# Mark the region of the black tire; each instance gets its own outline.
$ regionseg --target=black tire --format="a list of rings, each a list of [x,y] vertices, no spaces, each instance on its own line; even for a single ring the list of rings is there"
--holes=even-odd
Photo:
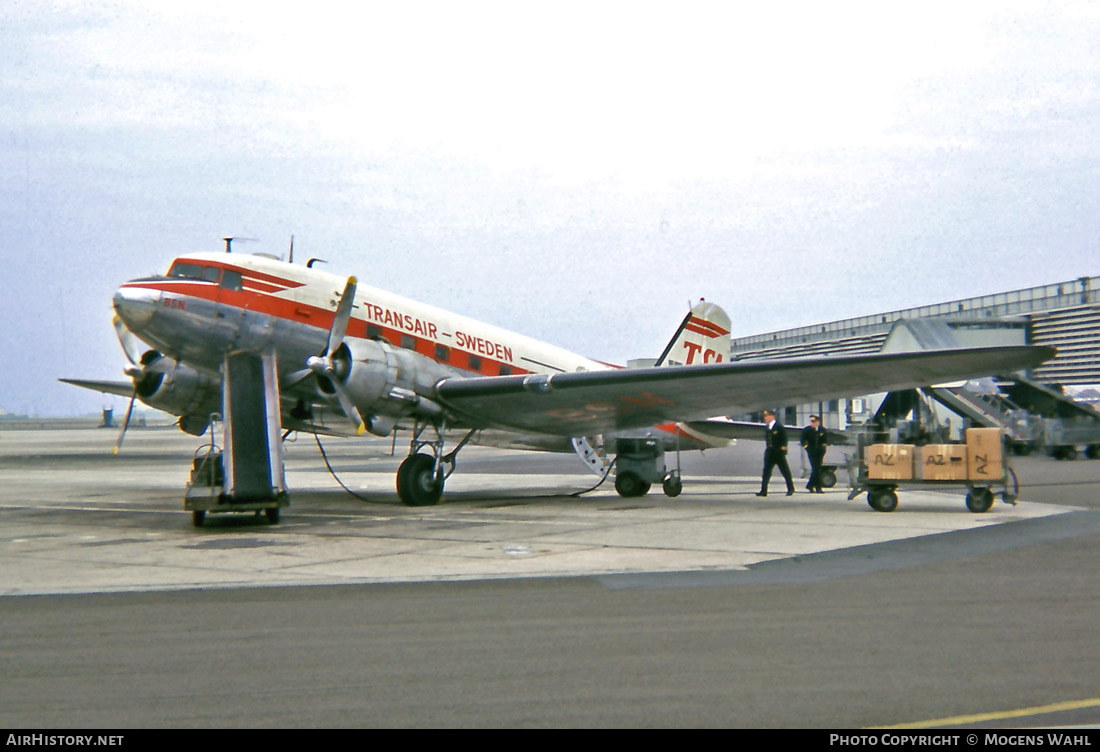
[[[192,511],[192,523],[194,527],[198,528],[203,526],[205,519],[205,511],[201,510]]]
[[[868,492],[868,503],[875,511],[882,512],[892,512],[898,507],[898,496],[893,490],[887,489],[876,489]]]
[[[966,505],[969,510],[974,513],[984,513],[989,511],[993,505],[994,501],[994,495],[990,489],[986,488],[974,488],[966,495]]]
[[[1087,447],[1086,452],[1086,456],[1090,459],[1100,459],[1100,444],[1092,444]]]
[[[267,519],[270,524],[278,524],[280,520],[280,507],[272,507],[266,509],[265,512]]]
[[[821,488],[834,488],[837,482],[837,476],[835,471],[830,469],[822,469],[819,478]]]
[[[650,489],[651,484],[645,482],[635,473],[627,471],[617,475],[615,482],[615,488],[619,495],[625,498],[639,497],[647,494]]]
[[[682,481],[679,475],[669,475],[663,482],[663,490],[666,496],[673,498],[679,496],[682,491]]]
[[[404,460],[398,470],[396,481],[397,491],[402,503],[408,506],[430,506],[438,504],[441,500],[443,489],[443,480],[435,476],[435,460],[430,455],[419,453],[411,455]]]
[[[1054,449],[1053,454],[1056,459],[1061,460],[1071,461],[1076,459],[1078,454],[1076,447],[1072,445],[1058,446]]]

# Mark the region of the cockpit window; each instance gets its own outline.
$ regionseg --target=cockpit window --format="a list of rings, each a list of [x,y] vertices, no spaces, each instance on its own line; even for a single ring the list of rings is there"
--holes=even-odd
[[[221,268],[214,266],[206,266],[193,263],[176,261],[171,267],[167,276],[173,278],[194,279],[217,283],[221,276]]]
[[[227,269],[223,271],[221,267],[182,261],[176,261],[171,265],[167,277],[172,278],[200,280],[217,284],[226,289],[233,290],[242,290],[242,276],[240,272]]]
[[[174,262],[168,273],[168,276],[174,278],[199,279],[203,279],[203,267],[197,264],[181,262]]]

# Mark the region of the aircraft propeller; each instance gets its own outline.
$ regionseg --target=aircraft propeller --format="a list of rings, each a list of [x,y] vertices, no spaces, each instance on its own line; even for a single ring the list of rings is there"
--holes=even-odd
[[[131,366],[137,366],[140,360],[142,344],[134,334],[127,328],[120,316],[116,315],[111,319],[121,346]]]
[[[121,318],[116,315],[112,320],[121,346],[129,362],[128,366],[123,369],[125,374],[130,377],[134,385],[130,398],[126,415],[115,444],[111,453],[118,455],[131,419],[137,397],[143,386],[149,387],[149,378],[159,379],[167,370],[169,361],[156,351],[150,349],[141,354],[142,343],[125,325]]]
[[[357,278],[351,275],[339,300],[333,322],[325,348],[319,356],[312,356],[306,360],[307,371],[300,371],[291,375],[291,381],[295,381],[311,372],[320,379],[324,379],[323,384],[326,388],[330,386],[340,405],[342,412],[355,426],[356,434],[361,435],[366,429],[363,419],[344,387],[337,372],[337,363],[334,356],[343,342],[354,305],[354,298],[357,287]]]

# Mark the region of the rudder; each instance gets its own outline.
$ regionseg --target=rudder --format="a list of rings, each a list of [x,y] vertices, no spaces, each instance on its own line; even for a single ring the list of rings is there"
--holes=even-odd
[[[655,364],[657,366],[693,365],[728,361],[730,354],[730,331],[731,321],[725,311],[718,305],[701,299],[691,309]]]

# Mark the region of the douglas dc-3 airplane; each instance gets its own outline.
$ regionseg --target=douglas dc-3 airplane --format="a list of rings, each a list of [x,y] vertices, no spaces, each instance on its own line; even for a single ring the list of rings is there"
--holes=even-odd
[[[615,489],[623,496],[641,496],[657,481],[671,497],[681,492],[680,470],[665,471],[664,452],[728,444],[718,416],[750,412],[771,405],[801,404],[848,395],[874,393],[1012,371],[1041,363],[1055,354],[1051,348],[1020,346],[768,361],[729,362],[729,320],[717,306],[703,302],[693,308],[655,367],[619,368],[557,347],[312,268],[261,255],[201,253],[175,258],[165,275],[128,280],[114,295],[115,325],[130,364],[126,371],[133,383],[64,379],[79,386],[136,397],[150,406],[178,415],[181,430],[200,436],[219,415],[242,447],[226,460],[236,473],[255,465],[264,477],[258,482],[226,480],[227,490],[242,500],[281,489],[281,431],[299,430],[331,434],[391,434],[399,424],[413,429],[409,453],[396,474],[398,497],[407,505],[438,504],[459,450],[469,442],[577,453],[594,472],[616,471]],[[458,442],[446,453],[446,441]]]

